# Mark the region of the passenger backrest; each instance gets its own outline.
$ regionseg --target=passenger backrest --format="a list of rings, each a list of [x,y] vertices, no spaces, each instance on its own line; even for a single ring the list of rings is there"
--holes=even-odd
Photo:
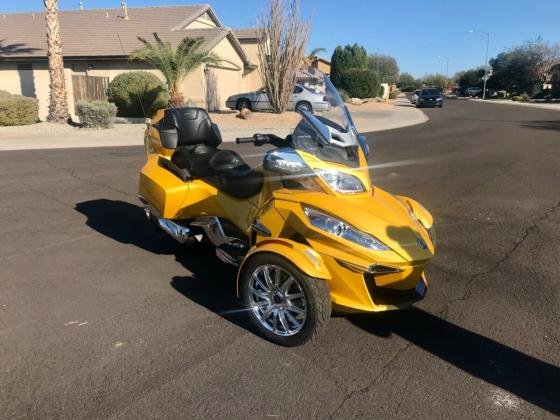
[[[212,123],[206,109],[190,107],[188,108],[171,108],[165,110],[162,122],[158,127],[162,144],[166,148],[174,149],[179,147],[203,144],[214,147],[218,146],[223,141],[217,125]]]

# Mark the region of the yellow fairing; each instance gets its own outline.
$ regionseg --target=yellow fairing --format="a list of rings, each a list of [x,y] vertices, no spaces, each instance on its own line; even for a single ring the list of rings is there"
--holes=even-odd
[[[434,218],[419,203],[407,197],[394,196],[377,187],[372,187],[365,157],[360,150],[358,169],[320,160],[307,152],[296,151],[313,170],[335,170],[353,175],[362,182],[365,191],[357,194],[343,194],[335,192],[319,177],[313,178],[320,186],[317,191],[285,189],[278,176],[266,178],[260,193],[248,199],[236,199],[218,190],[202,180],[183,181],[159,164],[159,159],[169,159],[174,151],[162,147],[157,130],[150,126],[146,132],[145,142],[148,159],[140,174],[140,193],[160,217],[173,220],[192,220],[205,215],[226,219],[235,225],[250,238],[250,249],[240,266],[240,271],[248,260],[258,253],[274,253],[288,260],[309,276],[328,282],[332,303],[336,308],[347,311],[381,311],[395,309],[408,302],[419,284],[426,286],[425,265],[434,255],[434,246],[429,233]],[[324,231],[312,225],[304,212],[304,207],[309,207],[341,220],[354,228],[371,235],[389,247],[389,250],[372,250]],[[254,230],[251,225],[257,220],[268,232]],[[155,117],[156,122],[163,115],[159,112]]]

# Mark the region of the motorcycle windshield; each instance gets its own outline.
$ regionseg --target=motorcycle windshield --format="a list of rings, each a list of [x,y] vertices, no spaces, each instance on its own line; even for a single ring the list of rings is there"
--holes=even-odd
[[[301,111],[302,119],[296,127],[292,135],[295,148],[312,154],[321,159],[354,167],[359,166],[358,151],[358,133],[348,109],[337,90],[328,78],[324,77],[317,88],[323,93],[323,107],[315,106],[313,112]]]

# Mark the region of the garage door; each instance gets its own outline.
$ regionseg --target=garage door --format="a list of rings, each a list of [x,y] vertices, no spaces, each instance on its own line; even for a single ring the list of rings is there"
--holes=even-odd
[[[230,69],[209,67],[206,73],[206,99],[207,109],[211,111],[224,110],[226,109],[225,102],[229,96],[236,94],[241,93],[241,70],[234,70]]]

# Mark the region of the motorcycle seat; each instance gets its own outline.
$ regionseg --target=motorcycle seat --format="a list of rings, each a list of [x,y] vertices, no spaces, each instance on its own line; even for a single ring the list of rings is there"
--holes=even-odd
[[[206,182],[227,194],[237,198],[243,199],[251,197],[259,193],[262,187],[263,181],[263,175],[249,167],[236,152],[229,150],[220,150],[210,158],[209,163],[212,174],[202,177]]]
[[[177,149],[171,157],[173,164],[179,168],[187,170],[193,178],[201,179],[223,192],[237,198],[248,198],[257,194],[262,187],[262,174],[251,169],[236,152],[229,150],[222,150],[211,146],[203,145],[198,145],[191,147],[182,147]]]

